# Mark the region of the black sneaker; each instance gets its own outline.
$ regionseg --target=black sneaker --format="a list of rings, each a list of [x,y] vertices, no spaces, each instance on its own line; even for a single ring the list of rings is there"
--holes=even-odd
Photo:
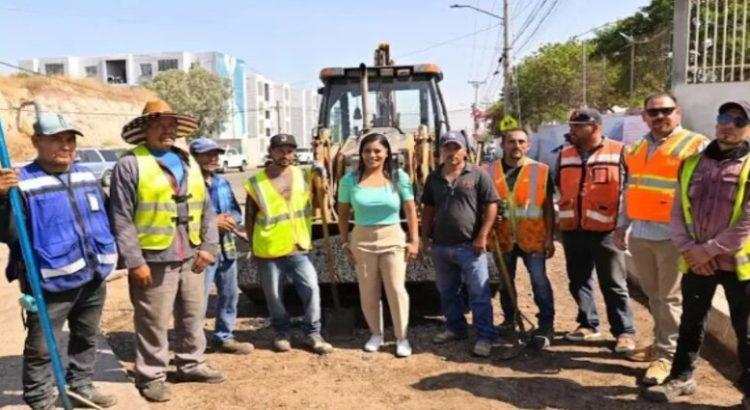
[[[646,389],[643,394],[644,398],[647,400],[655,402],[670,402],[680,396],[695,394],[697,384],[694,379],[684,380],[668,378],[666,382],[660,385],[652,386]]]
[[[70,395],[73,403],[76,407],[90,407],[90,402],[99,407],[106,408],[114,406],[117,402],[116,396],[112,394],[105,394],[91,384],[88,385],[70,389],[73,394]],[[85,400],[82,400],[75,396],[81,396],[79,397]]]
[[[501,324],[497,326],[498,335],[501,337],[506,338],[515,336],[517,332],[517,327],[512,320],[504,320]]]
[[[528,346],[534,349],[541,350],[548,348],[551,344],[553,340],[554,336],[554,331],[551,329],[538,329],[533,332],[529,341]]]
[[[165,381],[160,380],[156,380],[145,384],[138,387],[140,393],[147,401],[152,402],[168,402],[171,398],[171,394],[170,390]]]

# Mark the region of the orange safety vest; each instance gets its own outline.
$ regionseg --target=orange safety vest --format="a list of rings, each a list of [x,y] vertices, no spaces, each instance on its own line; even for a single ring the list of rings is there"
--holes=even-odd
[[[626,194],[626,209],[628,217],[633,220],[651,221],[665,224],[670,222],[673,202],[677,183],[678,170],[683,159],[697,152],[708,139],[701,135],[682,129],[669,136],[660,144],[656,150],[649,154],[649,141],[646,137],[627,148],[624,154],[629,173]]]
[[[623,150],[623,144],[605,137],[602,145],[583,162],[575,146],[568,146],[561,151],[560,158],[559,181],[560,194],[558,215],[561,231],[567,231],[582,229],[587,231],[606,232],[615,229],[621,189],[620,166]]]
[[[547,235],[547,229],[543,214],[543,208],[546,201],[547,186],[549,169],[547,165],[524,157],[521,161],[521,167],[513,189],[508,186],[504,173],[501,159],[494,161],[490,168],[492,177],[503,206],[503,221],[498,227],[500,235],[498,239],[503,252],[510,252],[516,243],[525,253],[544,252]]]

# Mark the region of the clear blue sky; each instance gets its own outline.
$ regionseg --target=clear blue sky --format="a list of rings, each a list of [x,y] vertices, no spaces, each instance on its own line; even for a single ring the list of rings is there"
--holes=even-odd
[[[468,9],[452,9],[448,6],[461,1],[502,15],[502,0],[460,0],[301,1],[145,0],[96,1],[4,0],[0,6],[0,61],[14,63],[24,58],[75,55],[92,55],[121,52],[194,51],[220,51],[244,59],[250,69],[277,81],[291,82],[295,87],[318,87],[317,73],[324,66],[370,63],[374,49],[379,42],[390,42],[392,55],[398,63],[433,62],[444,70],[443,90],[454,126],[465,127],[469,125],[468,108],[473,100],[473,89],[467,84],[468,80],[488,80],[488,84],[479,91],[480,102],[497,99],[502,77],[491,75],[496,69],[502,31],[497,20]],[[607,22],[631,15],[639,8],[648,4],[649,0],[561,0],[523,50],[514,50],[514,59],[530,54],[543,43],[561,41]],[[511,0],[512,31],[516,34],[537,1],[533,0]],[[535,22],[520,38],[517,48],[536,26]]]

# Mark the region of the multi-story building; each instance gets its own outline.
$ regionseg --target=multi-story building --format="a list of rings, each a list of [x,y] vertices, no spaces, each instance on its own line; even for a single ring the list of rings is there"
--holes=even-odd
[[[243,60],[218,52],[190,52],[183,51],[142,54],[127,53],[84,57],[74,56],[51,58],[37,58],[19,61],[19,65],[23,68],[49,75],[62,75],[74,78],[92,78],[109,84],[138,85],[154,78],[158,73],[173,69],[186,70],[198,66],[231,81],[232,95],[230,102],[231,112],[222,132],[214,137],[221,139],[223,144],[235,146],[246,152],[252,147],[247,147],[243,140],[247,134],[246,125],[247,99],[245,95],[246,85],[245,64]]]
[[[290,88],[290,84],[275,82],[259,74],[250,74],[247,79],[248,109],[247,113],[248,139],[258,139],[258,145],[263,152],[267,149],[270,137],[281,132],[290,133],[296,137],[300,146],[309,147],[311,142],[312,130],[317,124],[318,101],[316,91]]]

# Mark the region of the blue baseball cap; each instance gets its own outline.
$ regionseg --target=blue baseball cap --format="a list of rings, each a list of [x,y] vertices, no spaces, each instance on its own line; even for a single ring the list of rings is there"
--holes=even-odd
[[[82,132],[78,130],[72,122],[62,115],[50,112],[40,112],[37,117],[37,120],[34,122],[33,127],[35,135],[53,135],[65,132],[72,132],[77,135],[83,136]]]
[[[226,151],[224,148],[220,147],[216,141],[212,139],[205,137],[201,137],[196,139],[191,142],[189,147],[192,154],[200,154],[209,152],[213,151],[217,151],[221,153],[225,153]]]
[[[466,138],[462,132],[458,131],[448,131],[441,136],[439,141],[439,145],[443,146],[447,144],[452,143],[458,144],[461,148],[466,148]]]

